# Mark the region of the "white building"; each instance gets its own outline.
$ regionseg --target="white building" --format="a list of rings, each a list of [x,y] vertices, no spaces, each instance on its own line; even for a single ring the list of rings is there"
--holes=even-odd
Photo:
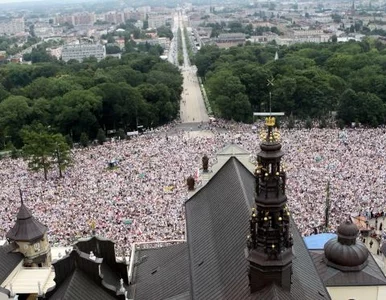
[[[55,48],[51,48],[47,49],[47,52],[51,54],[50,55],[55,57],[59,60],[62,55],[62,47],[59,47]]]
[[[62,60],[66,62],[72,59],[73,59],[77,60],[81,62],[85,58],[91,57],[95,57],[99,61],[105,58],[106,56],[106,51],[105,46],[104,46],[100,44],[75,44],[70,45],[67,45],[63,46],[62,53]]]
[[[165,25],[166,23],[166,19],[165,15],[151,14],[149,14],[148,17],[148,27],[151,28],[158,28]]]
[[[35,23],[34,29],[35,35],[39,37],[44,39],[44,38],[53,36],[55,35],[54,28],[47,23]]]
[[[11,35],[21,33],[23,33],[25,28],[24,19],[25,18],[15,18],[7,21],[1,22],[0,23],[0,34],[3,35],[8,34],[6,35]]]

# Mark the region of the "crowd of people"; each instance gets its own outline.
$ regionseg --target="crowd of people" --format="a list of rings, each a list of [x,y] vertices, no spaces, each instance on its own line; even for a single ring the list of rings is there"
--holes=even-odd
[[[211,128],[212,134],[190,136],[185,132],[176,128],[167,127],[127,140],[118,140],[107,142],[103,145],[73,150],[73,165],[66,170],[60,179],[55,169],[50,170],[48,180],[44,180],[43,173],[30,172],[24,160],[7,158],[0,160],[0,179],[2,187],[0,191],[0,241],[13,225],[20,205],[19,188],[23,191],[24,202],[38,220],[48,226],[48,235],[52,245],[69,245],[78,238],[90,235],[91,229],[95,227],[96,233],[116,242],[117,253],[128,253],[133,242],[185,239],[185,219],[183,202],[189,197],[186,182],[187,177],[194,174],[201,165],[201,158],[206,154],[209,158],[209,165],[214,162],[216,152],[233,141],[254,155],[259,151],[259,126],[252,130],[251,125],[220,122]],[[386,142],[384,129],[313,129],[281,130],[283,149],[286,153],[283,158],[287,173],[287,189],[288,203],[296,223],[303,235],[308,235],[323,227],[327,193],[327,186],[329,181],[330,217],[330,230],[335,230],[340,221],[352,214],[382,213],[385,207],[386,177]]]

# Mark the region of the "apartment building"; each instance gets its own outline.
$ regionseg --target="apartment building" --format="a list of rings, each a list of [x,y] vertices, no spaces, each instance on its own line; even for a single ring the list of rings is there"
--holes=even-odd
[[[62,54],[62,60],[66,62],[72,59],[73,59],[77,60],[81,62],[84,58],[93,57],[97,58],[98,62],[106,57],[106,53],[105,46],[104,46],[100,44],[69,44],[64,46],[63,45]]]
[[[148,17],[148,27],[151,28],[158,28],[165,25],[166,23],[166,19],[165,15],[155,14],[149,14]]]
[[[109,12],[105,14],[104,13],[104,18],[106,22],[117,24],[125,23],[125,13],[123,12],[119,12],[111,11],[113,12]]]
[[[56,24],[63,24],[67,23],[73,25],[73,26],[80,25],[92,25],[95,23],[96,19],[96,15],[94,13],[90,13],[84,12],[86,13],[79,13],[71,15],[62,15],[56,16],[55,21]]]

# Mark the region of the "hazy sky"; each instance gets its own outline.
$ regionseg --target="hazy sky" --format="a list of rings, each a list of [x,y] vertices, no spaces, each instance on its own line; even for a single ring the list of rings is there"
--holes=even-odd
[[[0,0],[0,3],[13,3],[28,2],[32,2],[43,1],[41,0]]]

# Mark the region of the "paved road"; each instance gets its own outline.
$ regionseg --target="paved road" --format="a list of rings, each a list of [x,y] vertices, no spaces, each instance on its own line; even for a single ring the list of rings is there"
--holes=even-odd
[[[207,113],[196,73],[197,70],[195,66],[191,66],[189,60],[185,42],[184,29],[182,19],[184,16],[180,14],[178,23],[182,33],[183,50],[184,58],[184,64],[181,69],[183,76],[184,80],[183,85],[184,90],[183,90],[180,108],[180,116],[182,123],[190,123],[194,122],[199,123],[204,122],[208,122],[209,118]]]
[[[178,13],[175,13],[173,17],[173,26],[172,30],[173,34],[173,38],[171,41],[168,56],[168,61],[173,64],[178,65],[177,58],[177,53],[178,47],[177,42],[178,38],[177,33],[179,24],[179,20]]]

